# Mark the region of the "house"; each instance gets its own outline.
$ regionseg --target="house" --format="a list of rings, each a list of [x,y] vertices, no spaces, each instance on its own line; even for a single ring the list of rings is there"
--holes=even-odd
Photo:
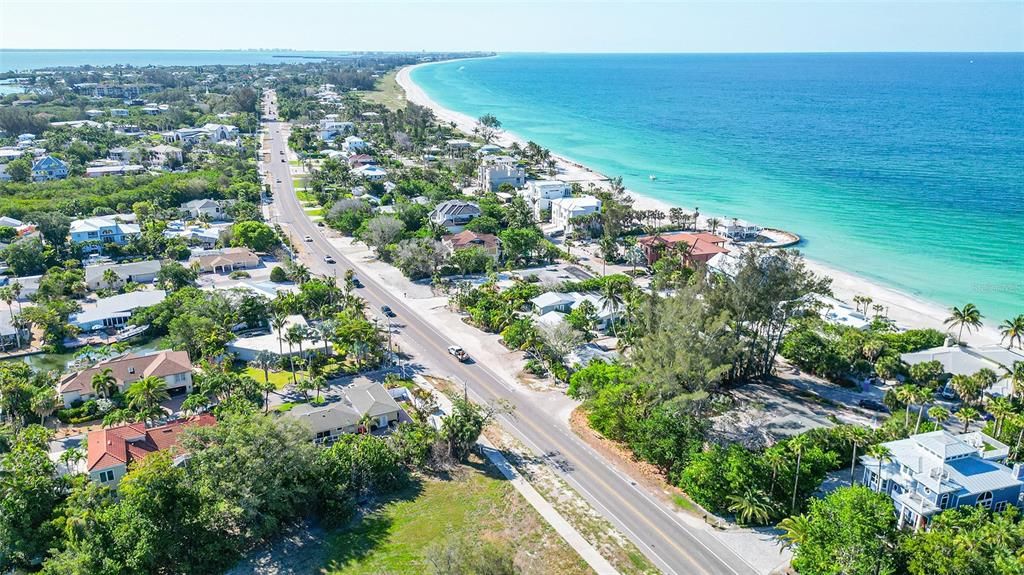
[[[319,121],[319,137],[321,141],[330,142],[340,136],[344,136],[355,131],[355,127],[352,122],[340,121],[325,118]]]
[[[388,175],[387,171],[375,165],[364,165],[352,170],[353,174],[368,181],[382,181],[386,179]]]
[[[108,152],[108,158],[115,161],[120,162],[124,164],[128,164],[138,159],[139,155],[137,151],[129,148],[121,147],[110,148]]]
[[[221,240],[223,235],[229,228],[227,224],[217,225],[193,224],[187,224],[179,220],[168,222],[162,234],[166,238],[182,238],[190,245],[195,245],[207,250],[212,250]]]
[[[65,406],[70,408],[76,401],[85,401],[97,397],[92,385],[92,377],[109,369],[119,392],[123,392],[133,383],[145,377],[157,377],[163,379],[170,395],[178,396],[190,393],[193,387],[192,372],[192,364],[186,351],[164,351],[148,354],[130,354],[102,361],[91,367],[64,376],[58,384],[57,390]]]
[[[20,228],[24,225],[22,221],[8,216],[0,216],[0,227],[10,228],[14,228],[16,229]]]
[[[87,167],[85,173],[86,177],[93,178],[107,176],[121,176],[137,174],[145,171],[145,167],[141,165],[130,164],[124,165],[102,166],[91,167]]]
[[[494,261],[499,261],[501,254],[501,243],[499,238],[493,234],[483,233],[479,233],[467,230],[464,230],[456,234],[445,236],[442,240],[449,253],[453,253],[458,250],[476,247],[482,248],[485,252],[489,254]]]
[[[67,178],[69,171],[68,164],[61,160],[50,155],[46,155],[34,162],[31,172],[32,178],[35,182],[55,180]]]
[[[534,312],[538,315],[542,315],[554,311],[564,313],[568,313],[576,300],[570,294],[550,291],[541,294],[533,298],[531,302]]]
[[[564,315],[578,308],[586,302],[590,303],[595,312],[595,328],[601,331],[608,330],[621,316],[623,309],[622,305],[608,305],[605,297],[594,294],[574,292],[563,293],[555,292],[545,292],[530,300],[534,311],[539,317],[538,321],[549,324],[556,323],[558,318],[552,314]]]
[[[489,163],[484,163],[479,167],[477,176],[482,189],[496,192],[503,184],[507,184],[517,188],[521,187],[526,184],[526,173],[525,168],[514,162],[493,161]]]
[[[232,140],[238,138],[239,134],[239,130],[236,126],[221,124],[207,123],[200,128],[205,134],[206,138],[210,141],[215,143],[227,140]]]
[[[914,352],[901,354],[901,360],[911,366],[924,362],[939,361],[945,374],[971,376],[983,369],[989,369],[995,372],[1000,379],[984,392],[989,395],[1002,396],[1010,396],[1013,389],[1009,375],[1015,363],[1024,361],[1024,353],[997,345],[969,346],[961,346],[955,344],[948,346],[941,346]],[[952,396],[954,392],[948,383],[943,395]]]
[[[252,269],[260,266],[260,259],[258,255],[247,247],[234,247],[220,250],[212,250],[190,258],[190,265],[197,265],[199,273],[215,273],[226,274],[238,270]]]
[[[105,112],[101,110],[95,109],[91,109],[84,111],[88,118],[93,119],[102,116]]]
[[[356,154],[348,158],[347,162],[351,168],[356,168],[369,165],[375,165],[378,163],[373,156],[366,154]]]
[[[89,308],[71,315],[68,322],[84,332],[121,328],[129,324],[130,318],[134,310],[155,305],[163,301],[166,297],[166,292],[162,290],[146,290],[126,293],[99,299]]]
[[[183,154],[181,149],[170,145],[163,144],[147,148],[150,158],[149,163],[152,165],[168,165],[175,166],[183,163]]]
[[[181,204],[180,208],[184,217],[196,219],[203,217],[211,221],[222,221],[228,219],[225,207],[217,200],[207,198],[192,200]]]
[[[582,196],[578,197],[567,197],[550,200],[551,218],[551,222],[555,227],[569,232],[572,228],[572,219],[590,214],[600,213],[601,207],[601,201],[593,196]]]
[[[747,241],[756,239],[762,231],[761,227],[743,222],[734,219],[732,222],[726,225],[724,231],[724,235],[729,239],[735,241]]]
[[[17,283],[19,293],[16,300],[20,302],[29,302],[39,289],[39,285],[42,275],[36,275],[34,276],[25,276],[12,278],[6,277],[0,277],[0,286],[12,286]]]
[[[0,310],[0,349],[6,351],[23,347],[31,342],[31,334],[29,330],[30,324],[27,322],[19,322],[14,319],[18,314],[6,309]]]
[[[116,489],[121,479],[127,472],[130,465],[143,459],[150,454],[159,451],[171,451],[176,466],[187,459],[187,454],[181,449],[180,442],[183,431],[188,427],[216,425],[216,419],[210,414],[202,414],[192,418],[175,421],[158,427],[148,428],[142,422],[112,427],[91,432],[87,436],[86,470],[91,480],[102,484],[112,489]]]
[[[691,233],[686,231],[668,234],[657,234],[638,238],[637,242],[643,252],[648,266],[652,266],[668,251],[673,249],[677,250],[684,264],[692,266],[698,263],[706,263],[716,255],[730,252],[724,246],[727,240],[719,236],[704,232]]]
[[[1008,446],[980,432],[953,434],[943,430],[914,435],[906,439],[882,443],[891,454],[888,460],[883,459],[879,471],[879,460],[864,454],[859,458],[864,467],[864,483],[877,491],[884,492],[891,497],[896,508],[899,527],[909,526],[916,530],[926,526],[932,516],[944,510],[970,505],[977,505],[996,512],[1002,511],[1011,506],[1022,506],[1022,489],[1024,485],[1024,465],[1018,463],[1011,469],[1003,464],[1009,453]]]
[[[261,352],[269,352],[281,357],[308,357],[312,354],[325,352],[330,353],[333,348],[332,343],[312,338],[312,334],[303,340],[301,345],[289,344],[286,340],[286,335],[290,329],[297,326],[305,328],[309,325],[302,315],[290,315],[285,318],[285,322],[280,334],[275,331],[269,333],[237,338],[226,345],[227,352],[233,354],[236,360],[243,361],[252,361]]]
[[[126,263],[110,263],[87,266],[85,268],[85,281],[88,288],[94,291],[102,288],[113,289],[118,289],[128,282],[139,283],[149,283],[154,282],[162,267],[160,260],[145,260],[145,261]]]
[[[473,219],[481,215],[481,210],[476,204],[466,201],[453,199],[445,201],[437,205],[431,212],[429,216],[430,220],[436,224],[446,227],[451,232],[456,232],[461,231],[463,226]]]
[[[102,244],[110,243],[124,245],[140,235],[140,226],[128,221],[134,221],[134,216],[129,214],[108,216],[100,216],[72,221],[70,228],[71,243],[79,244],[93,242],[97,243],[83,246],[83,251],[94,253],[102,251]]]
[[[450,139],[446,141],[446,145],[448,150],[453,153],[460,153],[471,148],[472,143],[467,140],[463,139]]]
[[[541,217],[541,213],[551,209],[551,201],[553,200],[572,197],[571,187],[568,183],[558,180],[531,180],[526,184],[526,188],[520,192],[526,203],[532,207],[535,217],[539,219]]]
[[[360,382],[344,388],[340,400],[320,406],[301,404],[286,412],[285,416],[296,420],[310,428],[316,443],[331,444],[343,435],[362,432],[388,429],[400,421],[402,409],[388,391],[381,384],[373,382]],[[362,422],[369,420],[369,429],[365,428]]]
[[[121,109],[115,108],[108,111],[112,117],[128,117],[130,113],[128,109]]]
[[[342,146],[342,149],[346,154],[351,155],[361,153],[369,149],[369,145],[362,139],[356,136],[349,136],[344,139]]]
[[[871,320],[862,313],[854,309],[844,302],[830,297],[822,296],[818,296],[814,299],[822,306],[821,313],[821,318],[830,324],[846,326],[861,330],[867,330],[871,325]]]

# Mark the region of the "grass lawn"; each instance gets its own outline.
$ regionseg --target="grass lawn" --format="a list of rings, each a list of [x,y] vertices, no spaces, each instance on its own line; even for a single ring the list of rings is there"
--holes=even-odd
[[[396,81],[397,69],[378,79],[374,91],[359,92],[365,99],[371,102],[384,105],[389,109],[394,110],[402,109],[406,107],[407,103],[404,90],[400,87]]]
[[[296,196],[298,200],[305,202],[314,202],[316,201],[315,197],[304,189],[296,189]]]
[[[269,371],[269,381],[274,385],[276,389],[281,389],[292,381],[291,371]],[[265,381],[264,372],[260,369],[247,366],[244,370],[244,374],[249,376],[259,382]],[[296,371],[296,376],[299,380],[309,375],[303,371]]]
[[[323,208],[319,207],[314,208],[304,208],[305,213],[312,216],[323,216]]]
[[[428,548],[433,544],[461,536],[472,542],[485,540],[504,546],[522,562],[533,567],[532,571],[573,575],[593,572],[491,465],[478,460],[454,472],[450,479],[426,478],[385,503],[380,508],[327,537],[328,560],[322,571],[331,575],[420,574],[430,571],[424,559]]]

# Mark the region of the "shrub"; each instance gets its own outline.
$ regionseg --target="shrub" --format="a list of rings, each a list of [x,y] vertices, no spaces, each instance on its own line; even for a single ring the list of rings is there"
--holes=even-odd
[[[230,272],[229,277],[231,279],[240,279],[249,278],[252,276],[248,272],[241,270]],[[273,268],[276,270],[281,268]],[[271,275],[273,277],[273,271]]]
[[[270,279],[271,281],[277,283],[283,283],[288,281],[288,277],[286,271],[281,267],[276,267],[271,270]]]

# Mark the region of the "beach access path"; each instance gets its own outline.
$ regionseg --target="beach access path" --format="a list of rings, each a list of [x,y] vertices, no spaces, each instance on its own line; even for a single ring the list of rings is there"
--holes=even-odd
[[[814,260],[805,259],[808,268],[818,274],[832,277],[832,290],[836,298],[851,304],[855,295],[866,296],[887,309],[888,316],[899,325],[908,328],[932,328],[945,331],[944,321],[949,315],[949,309],[937,303],[929,301]],[[412,80],[410,72],[417,67],[433,64],[425,63],[402,68],[394,79],[405,91],[408,101],[431,109],[439,120],[448,123],[454,123],[458,129],[467,134],[472,133],[477,121],[469,115],[450,110],[440,105]],[[579,182],[585,187],[591,183],[600,186],[607,184],[608,177],[553,151],[552,156],[556,163],[557,178],[567,182]],[[964,335],[964,340],[974,346],[1000,343],[1001,338],[995,325],[999,318],[989,318],[990,322],[985,324],[981,329]],[[660,210],[666,212],[673,207],[687,207],[674,205],[629,191],[634,199],[634,207],[639,210]],[[496,137],[495,143],[506,148],[514,142],[525,145],[526,139],[502,130]],[[701,222],[706,228],[706,221],[715,214],[702,214]]]
[[[371,274],[358,274],[364,286],[358,291],[373,311],[386,304],[396,313],[397,341],[403,351],[410,356],[412,369],[440,374],[465,384],[469,397],[479,402],[507,401],[514,409],[514,414],[498,419],[503,428],[541,457],[555,455],[566,464],[558,469],[559,476],[585,498],[598,512],[635,543],[662,572],[670,574],[746,575],[760,572],[709,532],[653,494],[646,492],[625,470],[617,468],[576,437],[568,425],[568,414],[575,404],[561,393],[530,391],[508,376],[501,367],[482,361],[464,364],[454,361],[446,352],[447,345],[461,344],[472,356],[476,342],[486,339],[461,330],[474,330],[445,310],[446,322],[423,312],[423,307],[433,305],[429,301],[416,304],[396,285],[390,285]],[[300,242],[306,255],[304,261],[316,275],[340,276],[346,268],[359,268],[341,248],[341,238],[328,239],[303,210],[294,193],[292,170],[302,169],[276,159],[290,152],[287,147],[288,123],[270,122],[265,125],[268,130],[271,162],[264,167],[269,171],[274,200],[270,219],[285,228],[292,237],[312,236],[313,242]],[[322,260],[329,254],[338,262],[330,265]]]

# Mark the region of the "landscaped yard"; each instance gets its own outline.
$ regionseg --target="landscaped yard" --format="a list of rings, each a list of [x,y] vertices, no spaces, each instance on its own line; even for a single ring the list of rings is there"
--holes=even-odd
[[[269,371],[269,381],[274,385],[276,389],[281,389],[292,382],[292,376],[290,371]],[[259,382],[266,381],[263,370],[252,367],[246,367],[244,373]],[[295,376],[299,379],[304,379],[308,374],[304,371],[297,371]]]
[[[453,473],[451,480],[426,479],[355,523],[351,528],[333,533],[327,537],[327,562],[322,572],[333,575],[418,574],[429,572],[425,558],[431,545],[460,537],[466,538],[471,542],[488,541],[509,549],[524,573],[584,574],[593,572],[492,466],[477,461]]]

